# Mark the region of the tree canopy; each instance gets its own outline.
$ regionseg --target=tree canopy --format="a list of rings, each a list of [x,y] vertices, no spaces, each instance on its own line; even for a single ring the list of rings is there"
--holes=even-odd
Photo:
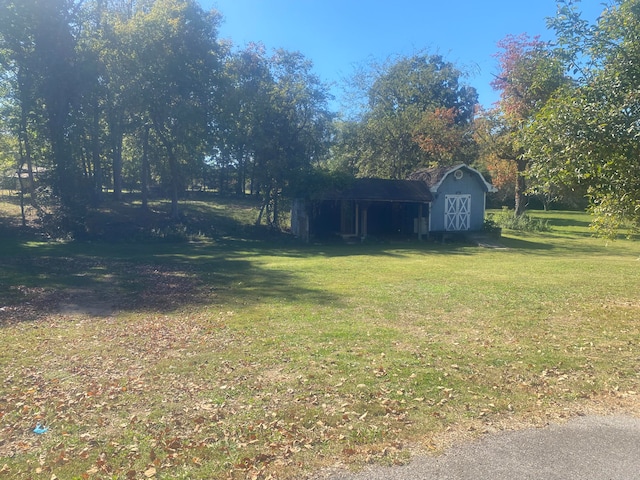
[[[473,157],[473,146],[470,131],[477,102],[477,93],[475,89],[463,83],[463,73],[456,66],[439,55],[416,54],[408,57],[400,57],[381,65],[374,64],[358,78],[361,89],[367,101],[358,118],[344,123],[337,151],[341,156],[341,161],[359,175],[398,179],[403,178],[416,169],[424,166],[461,161],[469,163]]]
[[[500,92],[500,99],[494,109],[486,113],[481,121],[477,124],[476,135],[484,149],[485,163],[492,174],[503,186],[508,183],[514,184],[515,215],[524,213],[525,205],[524,197],[526,192],[525,177],[530,160],[526,143],[524,139],[524,131],[532,122],[536,114],[560,87],[568,83],[562,63],[552,55],[546,43],[523,34],[518,36],[510,35],[498,42],[499,51],[497,55],[500,70],[491,85]]]
[[[479,113],[478,96],[463,70],[440,55],[421,52],[367,65],[351,78],[360,103],[352,103],[352,115],[340,118],[330,111],[329,87],[313,71],[313,63],[298,52],[279,49],[268,51],[258,42],[239,48],[217,38],[221,12],[203,10],[197,0],[0,0],[0,162],[22,181],[21,199],[34,206],[40,217],[76,234],[88,233],[85,219],[88,209],[99,206],[108,193],[118,203],[127,189],[140,192],[145,213],[152,193],[170,199],[173,220],[180,220],[179,200],[190,187],[258,196],[262,203],[258,221],[279,227],[283,196],[297,194],[317,176],[319,184],[343,174],[400,179],[422,167],[472,162],[490,174],[495,185],[512,188],[517,213],[524,211],[526,194],[535,194],[549,202],[571,192],[587,192],[598,227],[612,236],[625,221],[640,227],[640,108],[638,88],[640,48],[640,0],[614,0],[593,25],[581,18],[578,0],[559,0],[557,16],[548,20],[557,37],[553,44],[525,34],[508,36],[498,43],[497,72],[493,85],[501,94],[495,108]]]
[[[605,10],[595,25],[591,25],[581,18],[576,1],[562,0],[558,16],[549,22],[556,31],[559,41],[555,53],[575,76],[575,84],[559,91],[541,110],[527,132],[527,140],[533,160],[532,171],[537,174],[544,174],[560,183],[578,181],[587,186],[596,225],[603,234],[614,235],[625,221],[640,227],[640,161],[640,108],[638,82],[640,73],[640,0],[618,0]]]
[[[145,209],[151,186],[171,199],[171,217],[179,219],[178,201],[189,185],[206,184],[221,191],[232,184],[239,195],[249,191],[263,196],[268,222],[278,224],[278,199],[286,187],[326,153],[332,117],[328,110],[329,90],[312,71],[312,63],[299,53],[278,50],[269,55],[259,47],[236,51],[216,37],[220,14],[216,11],[204,12],[196,0],[148,0],[132,1],[100,0],[85,2],[69,0],[0,0],[0,86],[3,138],[15,137],[15,169],[27,168],[34,188],[27,194],[44,217],[66,222],[75,233],[82,233],[86,207],[99,204],[104,190],[112,190],[115,200],[120,200],[125,186],[141,190]],[[38,166],[48,173],[37,178],[32,174]],[[220,172],[216,180],[210,171]]]

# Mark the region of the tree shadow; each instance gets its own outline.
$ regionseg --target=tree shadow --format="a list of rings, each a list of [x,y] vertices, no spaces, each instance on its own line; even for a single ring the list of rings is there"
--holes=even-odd
[[[26,244],[13,246],[7,255],[0,253],[0,325],[41,319],[53,314],[105,317],[121,312],[137,312],[172,313],[185,307],[223,305],[233,302],[243,306],[248,306],[270,299],[285,298],[289,301],[311,301],[319,303],[336,303],[339,299],[320,289],[307,287],[295,273],[265,269],[243,252],[211,244],[147,244],[105,245],[70,243],[31,247]]]
[[[538,239],[527,239],[511,237],[501,237],[500,242],[508,249],[533,252],[549,251],[555,248],[553,245],[551,245],[542,238]]]
[[[404,239],[379,239],[358,244],[330,243],[303,244],[290,236],[274,235],[241,236],[228,232],[215,238],[173,243],[168,241],[114,242],[31,242],[20,236],[5,236],[0,247],[0,325],[41,319],[53,314],[105,317],[121,312],[144,313],[171,313],[187,307],[237,304],[246,307],[270,300],[284,299],[288,302],[340,303],[340,298],[317,286],[307,286],[303,277],[294,271],[271,270],[261,265],[262,255],[296,258],[363,256],[370,260],[376,257],[409,258],[417,255],[466,256],[479,255],[484,249],[471,243],[460,241],[447,243]],[[563,242],[553,241],[553,232],[529,236],[506,236],[497,240],[507,250],[536,254],[589,252],[596,254],[591,246],[568,242],[566,235],[557,237]]]
[[[355,256],[379,257],[402,258],[417,254],[464,255],[473,255],[476,251],[477,246],[469,242],[459,241],[446,243],[431,241],[421,241],[402,238],[368,241],[360,243],[330,242],[317,242],[305,243],[289,236],[284,240],[269,240],[226,238],[219,241],[231,250],[242,250],[256,255],[264,254],[295,258],[325,257],[329,258]]]

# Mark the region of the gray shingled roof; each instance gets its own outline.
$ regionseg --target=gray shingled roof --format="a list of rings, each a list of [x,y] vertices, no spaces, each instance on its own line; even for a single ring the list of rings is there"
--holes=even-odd
[[[408,177],[410,180],[426,182],[429,187],[436,185],[447,173],[451,171],[453,167],[449,166],[443,167],[427,168],[418,170],[410,174]]]
[[[412,173],[407,177],[411,180],[425,182],[429,187],[431,191],[435,191],[439,188],[440,184],[447,175],[457,170],[464,169],[475,174],[482,183],[487,192],[494,192],[498,190],[485,179],[481,172],[465,164],[459,164],[455,166],[449,166],[430,168],[421,169]]]
[[[427,184],[423,181],[409,180],[394,180],[371,178],[362,178],[360,179],[355,179],[352,184],[343,189],[324,193],[320,198],[324,200],[356,200],[361,201],[423,203],[432,202],[432,195]]]

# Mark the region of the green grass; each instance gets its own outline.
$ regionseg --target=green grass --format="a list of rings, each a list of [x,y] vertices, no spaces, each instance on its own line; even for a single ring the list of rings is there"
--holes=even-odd
[[[551,231],[526,235],[503,231],[505,249],[485,249],[464,244],[398,243],[355,245],[303,245],[242,239],[228,235],[186,243],[43,243],[6,239],[0,253],[0,470],[5,478],[142,478],[211,478],[299,478],[336,463],[403,462],[414,452],[436,450],[458,438],[500,429],[535,424],[584,412],[620,409],[638,413],[640,339],[640,243],[625,239],[607,243],[590,236],[587,215],[568,212],[534,212],[549,221]],[[210,208],[221,214],[220,205],[196,204],[199,218],[205,219]],[[51,429],[41,437],[30,432],[38,421]]]

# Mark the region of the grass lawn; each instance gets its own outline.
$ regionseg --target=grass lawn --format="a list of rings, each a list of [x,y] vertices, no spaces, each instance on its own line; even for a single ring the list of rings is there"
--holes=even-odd
[[[505,249],[488,249],[461,244],[389,243],[355,245],[303,245],[241,239],[230,235],[182,243],[46,243],[11,237],[0,239],[0,478],[99,479],[305,478],[330,466],[404,462],[415,452],[438,451],[451,442],[497,430],[534,425],[583,413],[621,411],[640,415],[640,242],[622,239],[610,243],[590,237],[588,215],[568,212],[534,213],[548,219],[552,231],[539,234],[502,233]],[[205,217],[209,208],[219,216],[224,209],[199,203],[192,207]],[[37,422],[49,429],[41,436],[32,432]]]

